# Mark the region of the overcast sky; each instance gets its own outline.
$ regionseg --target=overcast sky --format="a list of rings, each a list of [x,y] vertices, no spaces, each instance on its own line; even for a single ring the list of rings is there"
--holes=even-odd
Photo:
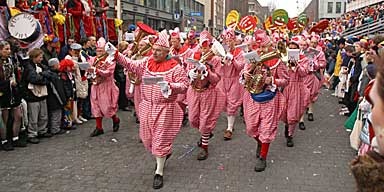
[[[303,11],[307,4],[310,3],[311,0],[258,0],[261,5],[265,6],[272,2],[275,4],[277,10],[278,9],[284,9],[288,12],[289,16],[290,17],[294,17],[298,15],[301,11]],[[299,10],[296,8],[299,7]],[[298,1],[299,3],[296,2]]]

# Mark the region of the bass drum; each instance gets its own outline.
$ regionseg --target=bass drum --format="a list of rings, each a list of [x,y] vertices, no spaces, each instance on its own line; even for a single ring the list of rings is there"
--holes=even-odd
[[[42,28],[39,22],[32,14],[26,13],[19,13],[11,18],[8,22],[8,29],[11,36],[19,40],[27,43],[31,43],[38,39],[40,35]]]

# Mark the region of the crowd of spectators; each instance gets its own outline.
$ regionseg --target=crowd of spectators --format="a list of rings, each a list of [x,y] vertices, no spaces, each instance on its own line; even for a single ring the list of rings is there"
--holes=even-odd
[[[337,34],[346,31],[354,29],[358,27],[367,23],[372,23],[384,18],[384,3],[374,5],[370,6],[344,13],[341,17],[335,19],[331,19],[330,22],[330,28],[328,32],[329,32],[335,36]]]

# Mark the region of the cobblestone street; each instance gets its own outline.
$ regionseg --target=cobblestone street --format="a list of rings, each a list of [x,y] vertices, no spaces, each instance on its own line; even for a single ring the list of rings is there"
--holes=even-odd
[[[196,161],[197,150],[196,143],[200,137],[198,131],[187,126],[183,127],[176,139],[172,156],[167,162],[164,172],[164,186],[160,191],[240,191],[311,192],[347,192],[354,191],[355,187],[353,177],[349,170],[349,163],[355,154],[349,146],[349,134],[342,128],[346,118],[338,115],[338,106],[336,97],[330,96],[331,92],[324,89],[315,107],[314,122],[305,122],[307,129],[304,131],[297,129],[294,139],[295,144],[294,148],[287,148],[283,132],[283,125],[280,124],[278,137],[270,146],[266,171],[259,173],[254,172],[256,142],[245,134],[245,125],[240,117],[236,119],[234,135],[232,141],[223,141],[223,133],[227,124],[225,116],[221,116],[213,137],[210,141],[209,158],[204,161]],[[5,192],[36,191],[36,192],[71,191],[87,192],[106,191],[152,191],[153,176],[155,165],[155,160],[139,141],[138,128],[135,124],[132,112],[119,111],[119,115],[122,120],[119,133],[112,133],[112,120],[104,120],[105,135],[90,139],[89,135],[95,126],[95,120],[91,121],[66,134],[43,140],[39,145],[33,145],[29,144],[27,148],[18,148],[12,152],[0,151],[0,191]]]

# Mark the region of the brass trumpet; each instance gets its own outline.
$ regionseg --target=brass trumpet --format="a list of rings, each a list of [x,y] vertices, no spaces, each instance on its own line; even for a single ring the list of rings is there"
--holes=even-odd
[[[96,72],[97,69],[101,69],[105,68],[106,64],[105,65],[105,60],[108,56],[108,53],[104,53],[103,55],[97,57],[94,63],[93,64],[94,69],[96,69],[92,71],[94,72],[88,73],[86,74],[87,78],[90,78],[92,83],[94,84],[98,84],[104,81],[105,78],[97,75]]]
[[[214,41],[211,48],[208,52],[201,56],[199,63],[205,65],[211,69],[214,67],[208,63],[207,64],[207,60],[214,56],[218,56],[222,58],[225,57],[225,51],[223,47],[218,41]],[[191,83],[191,87],[196,91],[198,92],[202,92],[208,89],[210,83],[206,78],[202,79],[202,74],[203,76],[204,71],[201,71],[196,68],[196,70],[198,73],[197,78]]]
[[[156,35],[156,33],[152,28],[147,25],[143,23],[137,23],[137,25],[139,28],[140,29],[138,33],[135,37],[134,44],[132,48],[132,55],[135,55],[139,50],[138,51],[138,46],[141,40],[145,37],[149,35]]]

